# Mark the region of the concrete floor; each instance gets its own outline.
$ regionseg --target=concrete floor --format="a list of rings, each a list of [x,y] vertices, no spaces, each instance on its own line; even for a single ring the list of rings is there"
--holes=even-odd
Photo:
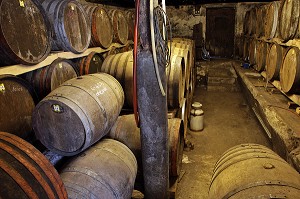
[[[204,199],[208,198],[208,193],[213,169],[216,162],[226,150],[236,145],[244,143],[256,143],[271,147],[266,135],[256,118],[248,106],[246,100],[241,92],[231,92],[207,91],[201,88],[197,87],[194,96],[194,101],[198,101],[203,104],[204,116],[204,130],[201,132],[190,132],[187,137],[194,145],[194,150],[184,152],[184,161],[182,168],[185,172],[178,185],[176,196],[177,199]]]

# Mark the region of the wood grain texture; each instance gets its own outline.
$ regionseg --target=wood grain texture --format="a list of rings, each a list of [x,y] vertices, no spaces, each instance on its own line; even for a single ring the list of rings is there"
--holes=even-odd
[[[280,69],[285,51],[285,48],[275,43],[273,44],[272,44],[269,50],[267,55],[266,68],[266,72],[268,80],[272,81],[273,80],[279,80]]]
[[[31,64],[36,64],[42,61],[46,58],[50,51],[50,38],[49,25],[47,22],[46,16],[42,13],[42,9],[40,5],[36,0],[19,1],[1,0],[0,3],[0,44],[0,65],[5,66],[19,63],[33,65]],[[21,1],[24,4],[20,4]]]

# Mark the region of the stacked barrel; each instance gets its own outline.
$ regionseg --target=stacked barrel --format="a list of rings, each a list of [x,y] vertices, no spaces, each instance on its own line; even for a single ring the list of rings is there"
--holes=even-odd
[[[300,3],[296,0],[284,0],[282,1],[275,1],[270,3],[255,7],[247,12],[245,16],[244,27],[244,53],[243,57],[245,60],[249,59],[250,64],[259,72],[266,71],[266,76],[268,81],[273,81],[275,80],[280,81],[281,89],[284,92],[288,94],[300,94],[300,61],[299,63],[300,55],[300,49],[299,51],[300,44],[298,39],[300,38]]]

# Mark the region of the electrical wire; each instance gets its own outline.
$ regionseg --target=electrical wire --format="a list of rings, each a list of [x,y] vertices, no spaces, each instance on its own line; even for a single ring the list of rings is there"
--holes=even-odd
[[[135,17],[134,36],[134,48],[133,55],[134,53],[133,68],[133,107],[135,119],[137,127],[140,127],[140,123],[138,110],[137,91],[137,71],[137,53],[138,37],[139,33],[138,33],[139,15],[140,0],[136,0],[136,6],[135,4],[136,10]]]

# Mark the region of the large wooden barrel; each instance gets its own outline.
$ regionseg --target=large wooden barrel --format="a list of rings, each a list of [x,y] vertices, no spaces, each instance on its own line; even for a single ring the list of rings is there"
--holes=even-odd
[[[8,133],[0,132],[0,182],[1,180],[0,198],[6,199],[27,198],[32,198],[37,199],[41,198],[46,199],[66,199],[68,198],[66,190],[60,177],[57,172],[48,160],[35,148],[30,144],[16,136]]]
[[[265,26],[266,10],[266,6],[264,5],[260,5],[262,6],[257,7],[256,12],[256,28],[255,26],[256,30],[256,35],[257,37],[261,37],[265,35]]]
[[[100,54],[95,52],[91,52],[88,56],[80,58],[77,62],[76,66],[77,70],[79,73],[79,75],[83,75],[96,73],[101,72],[101,68],[104,60],[103,56]]]
[[[81,53],[85,51],[88,47],[90,43],[91,35],[90,25],[87,20],[87,17],[83,8],[79,2],[75,0],[41,0],[44,9],[46,13],[51,24],[52,30],[52,50],[59,50],[70,51],[74,53]]]
[[[137,159],[139,164],[141,163],[142,156],[141,152],[140,129],[136,125],[135,119],[133,114],[129,115],[119,116],[116,122],[109,132],[108,136],[113,139],[117,140],[123,143],[133,152]],[[169,148],[169,159],[170,163],[169,166],[169,170],[170,176],[177,176],[180,174],[182,158],[184,144],[184,140],[183,138],[184,134],[183,123],[181,119],[178,118],[168,119]],[[141,167],[143,165],[138,165]]]
[[[299,198],[300,192],[300,176],[298,172],[273,151],[264,146],[255,144],[244,144],[234,147],[225,152],[216,164],[213,175],[209,192],[209,198],[213,199],[220,198],[240,199],[245,198]]]
[[[280,69],[280,81],[282,90],[287,93],[295,93],[300,94],[300,52],[299,48],[295,47],[289,47],[286,52]]]
[[[122,199],[131,198],[132,193],[137,172],[137,163],[135,158],[131,151],[122,143],[111,139],[104,139],[69,162],[61,172],[60,174],[67,190],[68,196],[70,198],[117,199]]]
[[[249,29],[250,22],[249,24],[250,16],[250,11],[247,11],[244,18],[243,25],[243,29],[244,35],[245,35],[249,36],[250,32],[250,27]]]
[[[183,57],[178,56],[174,54],[171,58],[171,63],[169,67],[168,66],[166,71],[167,79],[167,103],[169,108],[177,108],[182,107],[183,103],[184,94],[185,90],[183,82],[185,82],[183,78],[183,74],[185,69],[185,63]]]
[[[264,70],[266,65],[266,61],[268,49],[268,45],[269,45],[268,43],[263,41],[259,41],[257,44],[256,59],[256,63],[257,63],[255,67],[255,69],[259,72],[263,71]]]
[[[280,6],[280,1],[273,1],[268,4],[266,10],[266,18],[262,20],[266,21],[265,22],[265,36],[267,39],[271,39],[277,36],[278,36],[279,28],[279,18],[280,12],[279,14]]]
[[[267,79],[271,81],[274,80],[279,80],[280,73],[280,69],[282,62],[284,54],[284,47],[279,45],[280,44],[273,43],[269,50],[268,51],[267,56],[266,67],[266,71]]]
[[[249,26],[249,35],[251,35],[251,36],[256,34],[257,17],[257,11],[256,13],[257,8],[252,8],[250,11]]]
[[[72,61],[65,59],[59,58],[54,61],[48,66],[33,71],[26,74],[25,77],[33,86],[40,99],[44,98],[47,95],[53,90],[66,81],[75,77],[77,77],[77,73],[76,72],[74,63]]]
[[[125,10],[125,15],[127,19],[128,25],[128,39],[133,41],[134,39],[134,34],[135,18],[135,12],[130,10],[126,11]]]
[[[15,76],[9,75],[1,75],[0,78],[0,123],[0,131],[8,132],[16,135],[22,138],[27,138],[30,134],[32,130],[32,125],[31,120],[32,112],[37,102],[37,98],[35,93],[33,89],[30,84],[26,81],[22,79]]]
[[[250,39],[249,38],[245,38],[244,40],[243,47],[243,59],[246,61],[250,60],[249,59],[249,55],[250,45],[249,47],[250,43]]]
[[[99,46],[103,48],[108,48],[112,44],[113,36],[113,30],[112,26],[111,21],[106,11],[102,8],[98,6],[95,6],[91,4],[87,4],[83,6],[88,16],[88,19],[90,23],[91,29],[91,41],[90,46],[94,47],[98,47]]]
[[[283,0],[281,3],[281,11],[279,21],[280,34],[281,38],[285,41],[287,41],[294,38],[295,37],[297,33],[297,29],[299,21],[300,7],[300,1],[296,0]]]
[[[43,13],[40,5],[37,0],[16,1],[6,0],[0,0],[0,14],[1,12],[0,21],[0,65],[10,65],[19,63],[24,64],[36,64],[42,61],[47,57],[49,53],[51,48],[50,41],[50,36],[49,25],[46,17]]]
[[[104,73],[87,75],[72,79],[64,83],[54,90],[39,103],[34,110],[33,115],[33,128],[37,137],[48,149],[65,156],[69,156],[77,154],[90,146],[107,134],[109,130],[116,120],[122,108],[124,100],[124,95],[121,85],[111,76]]]
[[[128,41],[128,25],[127,20],[123,12],[124,11],[113,9],[111,10],[109,10],[108,13],[111,18],[113,29],[113,41],[117,43],[124,44],[126,44]]]
[[[172,47],[174,48],[171,48],[171,56],[173,55],[183,57],[185,63],[182,76],[183,80],[183,85],[184,89],[188,90],[189,89],[190,81],[190,68],[191,66],[190,62],[191,60],[190,55],[190,51],[186,49],[176,47]]]
[[[258,63],[256,63],[257,57],[256,59],[257,53],[257,45],[258,43],[256,39],[252,39],[250,40],[249,49],[249,61],[251,65],[254,65]]]
[[[104,61],[102,65],[101,72],[104,72],[109,74],[113,76],[119,81],[123,88],[125,95],[125,106],[130,108],[133,107],[133,87],[132,89],[133,81],[133,51],[123,53],[119,53],[115,55],[109,55]]]

